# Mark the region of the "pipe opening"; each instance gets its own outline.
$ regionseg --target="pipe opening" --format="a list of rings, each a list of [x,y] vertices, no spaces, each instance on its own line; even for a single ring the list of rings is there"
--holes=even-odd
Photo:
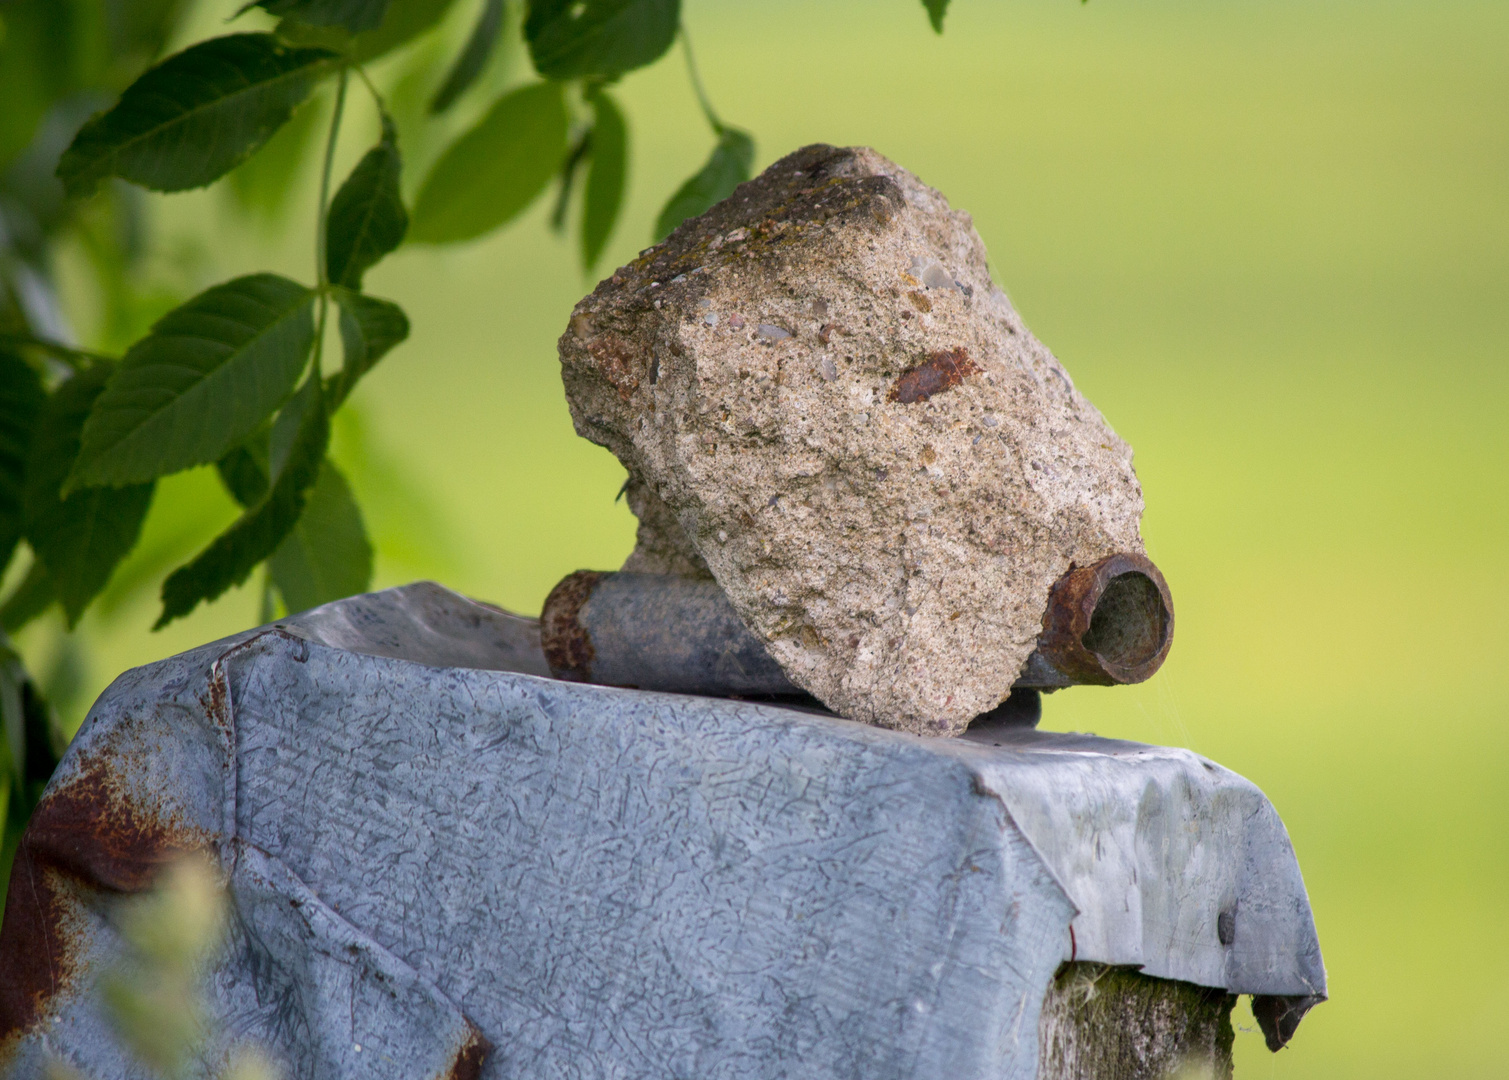
[[[1106,585],[1092,615],[1089,627],[1080,639],[1084,647],[1098,656],[1107,667],[1126,670],[1140,667],[1152,661],[1163,647],[1169,630],[1170,614],[1166,609],[1157,584],[1144,573],[1133,571],[1114,576]]]

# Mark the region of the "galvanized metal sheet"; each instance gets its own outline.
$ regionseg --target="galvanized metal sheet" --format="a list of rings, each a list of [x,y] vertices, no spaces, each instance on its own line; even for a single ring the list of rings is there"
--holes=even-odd
[[[1193,754],[1085,738],[984,730],[973,741],[924,739],[785,708],[566,683],[503,669],[532,664],[531,626],[426,584],[355,599],[125,674],[104,694],[54,778],[18,861],[0,944],[0,1062],[8,1076],[39,1076],[46,1052],[65,1054],[92,1075],[136,1076],[111,1040],[99,1006],[97,977],[119,950],[111,906],[178,850],[201,847],[218,855],[235,903],[234,931],[207,982],[219,1039],[200,1064],[206,1075],[232,1041],[258,1039],[297,1076],[838,1076],[1035,1075],[1037,1015],[1054,969],[1069,958],[1145,964],[1149,972],[1254,994],[1323,994],[1324,975],[1299,872],[1277,816],[1253,785]]]

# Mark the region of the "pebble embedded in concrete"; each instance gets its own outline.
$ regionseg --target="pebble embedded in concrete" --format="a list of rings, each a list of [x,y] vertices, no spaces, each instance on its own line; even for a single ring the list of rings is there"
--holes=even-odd
[[[1141,492],[1124,444],[1029,331],[987,271],[985,250],[968,216],[904,170],[869,149],[811,146],[789,156],[613,275],[577,306],[559,348],[568,399],[578,433],[613,450],[631,474],[630,502],[641,521],[638,546],[625,568],[712,575],[788,677],[846,717],[918,733],[955,734],[1004,699],[1037,640],[1050,587],[1064,572],[1117,552],[1140,552]]]

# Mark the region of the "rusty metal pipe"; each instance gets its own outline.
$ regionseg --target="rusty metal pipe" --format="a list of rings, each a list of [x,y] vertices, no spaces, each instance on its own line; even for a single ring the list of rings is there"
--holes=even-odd
[[[804,697],[742,622],[716,582],[653,574],[578,571],[562,580],[547,598],[541,617],[541,642],[553,676],[561,679],[652,690],[724,696]],[[1154,564],[1140,555],[1115,555],[1088,567],[1072,569],[1052,587],[1039,642],[1015,684],[1016,689],[1052,690],[1078,684],[1110,685],[1144,681],[1161,665],[1173,637],[1173,608],[1166,583]]]
[[[1150,678],[1162,664],[1171,646],[1174,629],[1174,610],[1167,583],[1155,565],[1141,554],[1116,554],[1083,568],[1072,567],[1052,587],[1037,645],[1015,685],[1049,690],[1075,685],[1111,685],[1137,683]]]
[[[548,596],[541,617],[541,643],[553,676],[566,680],[653,690],[721,696],[806,696],[787,677],[741,620],[715,581],[654,574],[579,571],[563,579]]]

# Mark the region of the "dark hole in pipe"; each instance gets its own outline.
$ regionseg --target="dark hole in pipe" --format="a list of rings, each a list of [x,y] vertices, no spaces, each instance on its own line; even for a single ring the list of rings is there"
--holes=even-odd
[[[1147,575],[1135,571],[1117,575],[1108,582],[1094,610],[1089,628],[1080,639],[1085,648],[1099,656],[1107,665],[1123,669],[1135,668],[1148,662],[1157,654],[1167,633],[1168,615],[1156,584]]]

